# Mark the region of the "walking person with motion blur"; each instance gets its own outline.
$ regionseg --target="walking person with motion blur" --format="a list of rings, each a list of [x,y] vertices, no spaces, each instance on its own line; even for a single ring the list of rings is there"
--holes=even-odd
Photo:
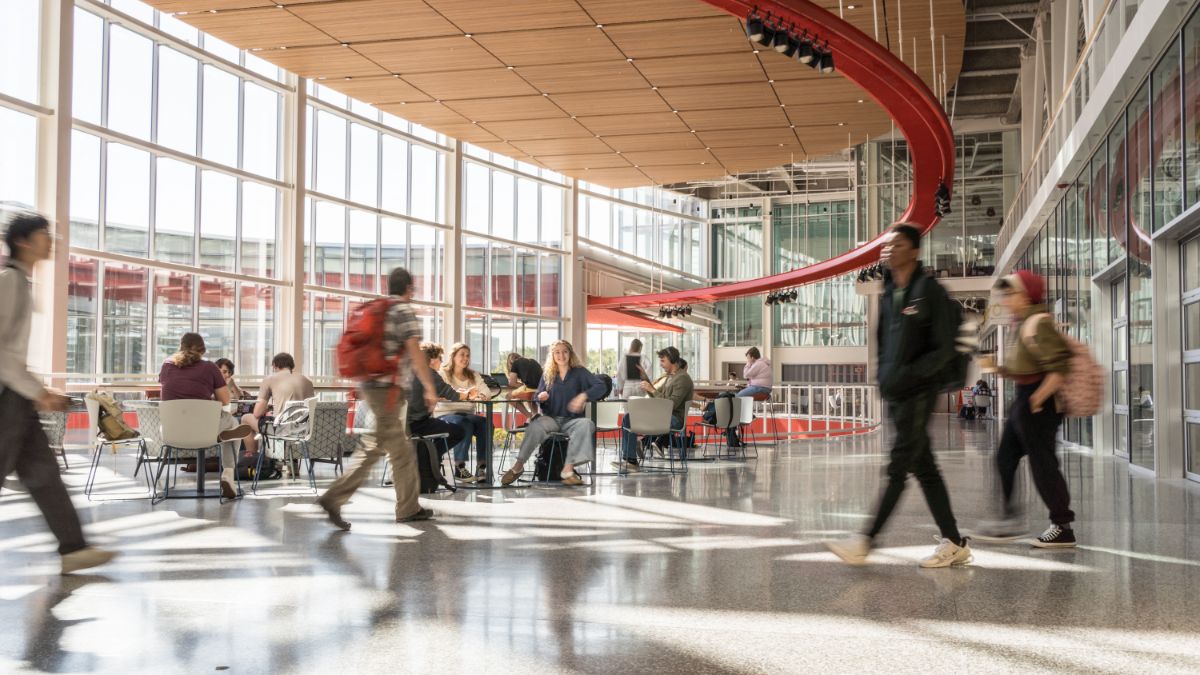
[[[634,338],[631,343],[628,351],[622,358],[619,364],[613,390],[623,399],[644,395],[642,384],[648,378],[649,362],[642,352],[643,344],[640,339]]]
[[[410,306],[414,288],[411,273],[397,266],[388,277],[389,298],[376,301],[383,315],[380,341],[362,345],[365,352],[371,352],[370,356],[380,356],[388,365],[389,372],[371,374],[363,380],[359,391],[376,419],[374,442],[356,450],[350,465],[317,501],[333,525],[343,530],[349,530],[352,524],[341,515],[342,507],[366,479],[375,463],[386,453],[390,461],[396,498],[396,522],[427,520],[433,517],[433,510],[421,507],[418,498],[420,486],[417,456],[411,445],[407,423],[407,396],[405,385],[410,375],[418,380],[423,389],[426,408],[432,410],[437,404],[438,396],[426,356],[421,347],[421,326]],[[339,344],[339,358],[343,348]]]
[[[15,472],[58,540],[62,575],[105,564],[114,557],[115,553],[87,546],[79,518],[61,478],[57,462],[37,413],[67,410],[68,398],[61,393],[47,389],[28,369],[27,364],[33,302],[31,277],[36,264],[50,258],[53,242],[48,221],[38,214],[20,213],[8,219],[5,238],[10,257],[0,272],[0,489],[9,473]]]
[[[938,376],[955,357],[955,342],[959,326],[949,312],[947,292],[923,271],[920,262],[921,232],[911,224],[894,225],[880,255],[888,270],[880,302],[877,335],[879,353],[878,378],[881,395],[886,400],[895,435],[886,474],[888,481],[877,505],[874,520],[868,531],[845,540],[827,543],[828,548],[852,566],[865,564],[868,554],[899,501],[909,474],[916,476],[941,534],[934,553],[920,561],[920,567],[937,568],[970,563],[972,556],[967,540],[959,534],[946,485],[934,458],[927,427],[941,383]]]
[[[1002,492],[1002,511],[1000,519],[981,523],[976,535],[981,540],[1013,540],[1027,535],[1023,515],[1013,498],[1016,473],[1022,457],[1028,457],[1035,487],[1049,510],[1051,524],[1032,544],[1040,548],[1070,548],[1076,545],[1069,491],[1056,454],[1056,437],[1063,418],[1055,397],[1071,368],[1071,350],[1043,305],[1045,284],[1041,276],[1027,270],[1020,270],[997,281],[1003,304],[1018,327],[1019,333],[1012,356],[998,368],[991,357],[984,357],[980,366],[1015,381],[1016,395],[1006,419],[996,457]]]

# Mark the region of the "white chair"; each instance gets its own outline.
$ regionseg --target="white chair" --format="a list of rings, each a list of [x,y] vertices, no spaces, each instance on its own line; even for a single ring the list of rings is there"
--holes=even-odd
[[[144,442],[141,435],[133,438],[116,441],[109,441],[102,438],[99,433],[100,403],[89,393],[84,398],[85,406],[87,413],[90,432],[95,443],[88,474],[85,483],[85,494],[91,501],[96,475],[99,467],[102,450],[106,446],[110,447],[114,453],[121,447],[138,447],[139,460],[145,452]]]
[[[604,440],[601,435],[621,431],[621,413],[625,406],[622,402],[602,400],[594,403],[594,415],[595,431],[598,441]],[[597,468],[600,462],[593,462],[590,473],[594,474],[598,473]],[[602,446],[598,442],[597,451]],[[620,441],[620,436],[618,435],[618,446]]]
[[[754,399],[747,397],[735,397],[734,407],[737,420],[737,425],[741,433],[741,448],[743,458],[748,458],[745,448],[750,447],[754,450],[753,458],[758,458],[757,440],[751,438],[751,429],[754,419],[753,409]]]
[[[308,420],[304,432],[298,435],[280,436],[270,435],[264,437],[264,453],[260,457],[253,489],[257,495],[258,477],[264,457],[290,463],[295,460],[303,461],[307,471],[310,488],[314,494],[317,490],[313,465],[316,461],[335,464],[335,475],[342,470],[342,459],[346,451],[355,449],[358,441],[356,436],[348,433],[346,428],[349,409],[348,402],[323,402],[311,397],[305,401],[308,411]]]
[[[198,489],[194,495],[175,495],[204,497],[211,496],[203,490],[204,466],[203,453],[210,450],[216,451],[219,459],[222,453],[218,439],[221,415],[221,404],[215,401],[195,400],[163,401],[159,406],[162,454],[160,464],[153,483],[155,490],[151,502],[156,503],[172,497],[170,491],[173,481],[170,473],[160,495],[156,490],[164,468],[173,466],[172,474],[177,474],[177,461],[179,453],[196,455]],[[214,494],[225,501],[219,488]],[[219,472],[225,468],[221,461]],[[238,483],[238,495],[242,494]]]
[[[669,464],[668,472],[676,473],[675,460],[677,454],[681,464],[680,471],[686,470],[686,452],[683,446],[682,429],[672,429],[671,418],[673,402],[663,398],[641,398],[629,400],[626,404],[626,414],[629,419],[629,432],[639,437],[653,436],[658,437],[664,436],[668,438],[668,446],[667,459]],[[648,452],[644,460],[653,459]],[[622,474],[627,473],[623,462]]]

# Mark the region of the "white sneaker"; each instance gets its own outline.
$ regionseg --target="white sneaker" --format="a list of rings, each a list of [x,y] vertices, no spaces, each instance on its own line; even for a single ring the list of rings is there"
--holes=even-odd
[[[82,570],[102,565],[110,561],[115,557],[116,553],[92,547],[84,548],[61,556],[61,574],[65,575]]]
[[[923,568],[940,568],[954,566],[965,565],[973,561],[973,557],[969,547],[969,543],[964,537],[964,544],[959,546],[949,539],[945,538],[935,537],[939,544],[932,555],[921,560],[918,565]]]
[[[871,539],[864,534],[858,534],[842,540],[824,542],[826,547],[849,565],[856,566],[866,565],[866,559],[871,547]]]
[[[616,469],[620,472],[633,473],[637,473],[641,471],[640,465],[625,461],[611,462],[612,467]]]

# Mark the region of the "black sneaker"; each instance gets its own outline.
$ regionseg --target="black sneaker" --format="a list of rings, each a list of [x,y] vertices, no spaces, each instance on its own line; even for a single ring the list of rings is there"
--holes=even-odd
[[[1033,547],[1044,548],[1071,548],[1076,546],[1076,539],[1072,529],[1068,527],[1064,527],[1057,524],[1051,524],[1033,543]]]
[[[471,472],[465,465],[461,465],[455,468],[455,479],[459,482],[468,483],[472,483],[476,481],[476,477]]]

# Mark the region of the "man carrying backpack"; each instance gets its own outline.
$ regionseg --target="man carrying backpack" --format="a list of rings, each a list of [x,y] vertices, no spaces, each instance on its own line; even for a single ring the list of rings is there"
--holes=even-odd
[[[375,442],[356,450],[350,465],[317,502],[323,508],[332,524],[343,530],[349,530],[352,525],[341,516],[341,508],[365,480],[374,464],[386,453],[390,461],[397,503],[395,512],[397,523],[431,519],[433,511],[421,507],[418,500],[420,486],[417,456],[411,445],[407,424],[407,396],[405,389],[409,377],[416,377],[424,389],[424,399],[429,410],[436,406],[437,396],[427,359],[421,349],[421,327],[409,304],[413,294],[413,278],[407,270],[397,267],[389,275],[389,298],[375,301],[350,321],[338,351],[340,372],[361,378],[360,393],[376,419]]]
[[[910,473],[916,476],[940,531],[940,542],[932,555],[921,560],[920,567],[937,568],[970,563],[972,556],[967,542],[958,531],[948,492],[933,455],[927,427],[937,395],[946,383],[946,369],[953,369],[958,323],[951,311],[946,291],[933,279],[924,274],[920,262],[920,231],[909,224],[895,225],[882,248],[881,259],[890,271],[884,282],[877,325],[879,386],[896,433],[887,473],[888,483],[878,503],[874,520],[868,532],[840,541],[826,543],[829,549],[851,565],[862,565],[898,502]]]
[[[86,545],[79,518],[61,478],[57,463],[36,411],[61,411],[67,408],[67,397],[44,388],[38,378],[28,371],[27,358],[33,303],[30,278],[37,263],[49,259],[54,244],[48,221],[41,215],[21,213],[9,220],[4,238],[11,257],[0,271],[0,488],[9,472],[15,471],[57,539],[63,575],[104,564],[114,557],[114,553]]]
[[[1010,540],[1027,535],[1018,506],[1012,500],[1016,472],[1022,456],[1027,456],[1036,489],[1050,512],[1051,524],[1032,544],[1040,548],[1067,548],[1076,546],[1068,486],[1061,472],[1056,450],[1056,437],[1063,415],[1055,396],[1071,368],[1071,349],[1043,305],[1045,284],[1041,276],[1027,270],[1019,270],[996,282],[1003,303],[1018,327],[1019,333],[1012,355],[1002,367],[997,368],[990,358],[981,361],[982,368],[998,371],[1003,377],[1013,379],[1016,385],[1016,396],[1005,423],[996,458],[1003,494],[1003,510],[1001,519],[980,524],[979,538]]]

